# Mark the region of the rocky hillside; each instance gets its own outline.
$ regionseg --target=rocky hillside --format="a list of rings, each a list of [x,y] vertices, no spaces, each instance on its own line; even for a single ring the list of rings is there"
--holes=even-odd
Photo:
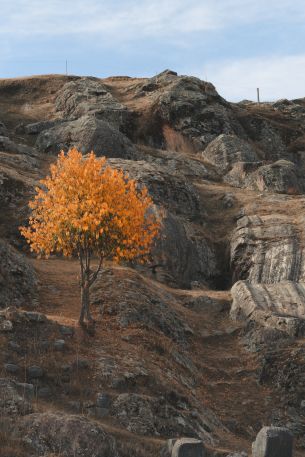
[[[152,78],[113,77],[105,79],[56,75],[0,80],[0,418],[0,453],[2,457],[137,457],[170,456],[167,439],[192,436],[203,441],[208,456],[251,455],[251,444],[263,425],[286,426],[295,437],[295,456],[304,455],[305,450],[305,217],[305,100],[282,100],[272,104],[244,102],[233,104],[222,99],[212,84],[167,70]],[[94,313],[97,323],[94,335],[88,334],[78,327],[79,300],[77,260],[53,257],[48,260],[37,260],[29,252],[17,229],[28,217],[27,203],[39,179],[43,177],[61,149],[67,150],[71,146],[108,157],[111,165],[123,169],[146,186],[163,216],[162,235],[154,249],[151,262],[146,266],[106,264],[92,292]]]

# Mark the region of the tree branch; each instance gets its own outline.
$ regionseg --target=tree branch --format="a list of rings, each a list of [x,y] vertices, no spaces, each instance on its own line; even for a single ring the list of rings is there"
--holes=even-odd
[[[93,274],[89,282],[89,287],[93,284],[97,277],[102,267],[103,262],[103,258],[101,255],[98,266],[96,270]]]

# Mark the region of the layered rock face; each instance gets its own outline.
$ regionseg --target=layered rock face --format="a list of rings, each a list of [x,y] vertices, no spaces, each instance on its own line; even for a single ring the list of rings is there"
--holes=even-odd
[[[236,230],[232,237],[231,246],[231,259],[233,276],[234,280],[243,279],[234,284],[232,291],[233,303],[231,311],[232,317],[255,322],[261,327],[275,328],[292,336],[303,335],[305,303],[305,297],[303,292],[304,272],[304,260],[301,225],[294,223],[281,215],[270,215],[262,217],[254,216],[245,216],[238,221]]]
[[[234,280],[241,279],[247,279],[252,283],[276,283],[283,280],[300,281],[304,280],[304,269],[303,250],[299,225],[280,215],[265,215],[261,217],[257,215],[251,216],[244,216],[238,220],[236,229],[233,233],[231,240],[231,258],[232,272]]]
[[[234,284],[232,291],[233,302],[231,309],[231,315],[233,319],[239,319],[252,320],[261,325],[268,328],[276,329],[293,337],[304,336],[305,328],[305,285],[301,283],[297,283],[289,281],[282,281],[276,284],[252,284],[247,281],[239,281]]]

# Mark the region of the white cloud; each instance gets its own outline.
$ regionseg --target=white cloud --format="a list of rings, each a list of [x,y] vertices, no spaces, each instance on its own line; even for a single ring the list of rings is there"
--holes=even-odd
[[[203,79],[206,78],[214,84],[221,95],[228,100],[237,101],[244,99],[256,100],[256,88],[260,87],[261,100],[270,101],[282,98],[287,98],[291,99],[296,98],[305,97],[305,54],[304,55],[264,57],[260,58],[252,58],[235,61],[222,61],[208,65],[201,71],[193,72]]]
[[[5,0],[0,0],[0,35],[33,35],[37,34],[48,35],[59,35],[89,33],[98,33],[103,36],[134,38],[138,38],[142,36],[155,37],[173,37],[177,34],[187,34],[193,32],[202,32],[217,29],[226,29],[234,26],[264,21],[272,21],[282,18],[293,22],[305,20],[305,4],[303,0],[240,0],[144,0],[140,2],[135,0],[62,0],[13,0],[9,2]]]

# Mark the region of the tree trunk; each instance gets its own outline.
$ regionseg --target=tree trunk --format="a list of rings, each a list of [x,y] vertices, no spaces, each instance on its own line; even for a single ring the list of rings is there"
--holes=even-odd
[[[83,325],[85,318],[89,323],[95,322],[90,312],[90,288],[96,279],[98,274],[101,271],[103,259],[101,256],[100,259],[99,264],[95,272],[93,274],[90,270],[90,256],[87,252],[86,261],[84,263],[84,257],[81,253],[79,256],[80,260],[80,270],[81,276],[80,280],[81,294],[81,310],[79,320],[80,325]]]
[[[84,319],[87,318],[89,321],[88,316],[88,315],[91,317],[89,309],[90,303],[89,285],[86,281],[85,284],[81,286],[81,311],[80,315],[79,322],[82,325],[84,323]]]

